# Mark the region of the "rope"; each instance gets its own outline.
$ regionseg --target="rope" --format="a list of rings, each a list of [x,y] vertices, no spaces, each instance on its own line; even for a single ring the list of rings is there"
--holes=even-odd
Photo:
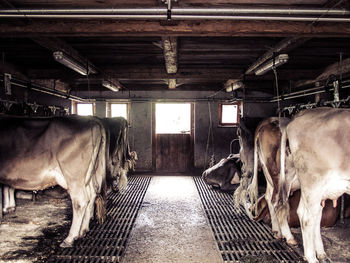
[[[210,138],[211,138],[212,148],[212,155],[209,162],[209,167],[212,167],[215,163],[214,146],[214,138],[212,126],[212,121],[211,110],[210,101],[208,101],[209,120],[208,134],[207,139],[206,149],[205,160],[205,166],[206,168],[208,164],[209,146],[210,142]]]
[[[274,75],[275,84],[276,92],[278,112],[278,116],[279,128],[281,128],[281,110],[280,105],[279,92],[278,77],[276,68],[275,63],[275,55],[273,61],[273,66],[272,68]]]

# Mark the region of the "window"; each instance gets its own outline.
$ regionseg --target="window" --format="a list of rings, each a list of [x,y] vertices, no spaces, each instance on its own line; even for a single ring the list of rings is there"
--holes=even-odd
[[[228,103],[223,103],[219,104],[219,126],[235,126],[239,123],[240,119],[241,109],[241,102],[239,101],[240,102]]]
[[[95,115],[92,113],[94,112],[93,107],[94,106],[93,103],[76,103],[76,107],[75,112],[77,115],[86,116],[91,116]]]
[[[107,116],[110,117],[122,117],[126,119],[127,120],[129,120],[129,103],[117,103],[111,102],[107,104]]]
[[[191,128],[191,103],[156,103],[155,107],[156,119],[156,134],[190,134]]]

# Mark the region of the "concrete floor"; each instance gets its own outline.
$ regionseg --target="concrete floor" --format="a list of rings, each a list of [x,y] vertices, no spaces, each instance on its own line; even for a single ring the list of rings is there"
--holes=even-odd
[[[209,225],[206,220],[204,212],[193,178],[179,175],[180,176],[154,176],[151,181],[143,203],[130,236],[129,242],[122,263],[139,262],[137,263],[150,262],[155,263],[162,262],[177,263],[175,262],[188,263],[211,263],[222,262],[222,259]]]

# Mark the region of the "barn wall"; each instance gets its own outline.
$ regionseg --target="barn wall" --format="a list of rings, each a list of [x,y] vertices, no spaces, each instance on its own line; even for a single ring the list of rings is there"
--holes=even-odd
[[[132,102],[130,109],[130,120],[129,139],[131,150],[136,151],[138,155],[138,160],[135,168],[139,171],[152,171],[152,102]]]
[[[236,134],[237,128],[235,127],[219,127],[218,110],[219,101],[210,102],[210,111],[208,102],[195,102],[195,150],[194,152],[195,168],[199,170],[206,166],[206,158],[208,164],[210,158],[214,153],[215,162],[219,162],[221,158],[227,157],[230,153],[230,144],[232,140],[237,138]],[[263,118],[273,116],[275,111],[273,104],[249,103],[244,103],[243,108],[243,116],[253,118]],[[208,134],[210,125],[209,116],[209,112],[211,111],[212,121],[213,140],[209,135],[208,153],[206,157],[206,152],[208,138]],[[233,153],[237,153],[239,148],[238,142],[233,142]]]
[[[141,91],[123,92],[115,93],[107,91],[106,92],[90,93],[90,97],[104,97],[110,99],[128,100],[131,102],[130,113],[130,119],[129,138],[131,149],[137,151],[139,159],[136,166],[137,171],[152,171],[152,103],[157,102],[176,101],[185,100],[190,102],[194,102],[194,123],[195,127],[194,142],[194,163],[196,170],[202,171],[205,164],[206,153],[209,125],[209,110],[208,97],[214,93],[212,92],[203,91],[199,92],[179,91],[155,91],[149,92]],[[214,154],[216,162],[230,153],[230,141],[236,138],[236,127],[218,127],[218,106],[219,102],[230,98],[230,94],[224,93],[220,93],[215,98],[210,100],[210,104],[212,119],[213,134],[214,138],[213,143],[209,142],[209,148],[208,159],[213,154],[212,150],[214,147]],[[245,103],[243,109],[245,117],[265,117],[272,116],[274,112],[274,105],[270,104]],[[105,107],[101,109],[104,102],[97,101],[96,110],[100,114],[105,114]],[[235,152],[239,149],[236,143]],[[85,94],[75,94],[84,97]]]

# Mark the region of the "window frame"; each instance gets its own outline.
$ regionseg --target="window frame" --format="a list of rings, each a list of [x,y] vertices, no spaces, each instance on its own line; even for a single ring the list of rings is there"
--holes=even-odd
[[[193,102],[181,101],[173,101],[169,100],[171,101],[158,101],[153,103],[153,110],[154,112],[153,117],[154,133],[156,136],[160,134],[162,135],[163,134],[188,134],[192,136],[193,132],[194,110],[194,106]],[[158,104],[189,104],[190,106],[190,129],[188,133],[157,133],[157,123],[156,118],[157,120],[156,105]]]
[[[90,116],[95,116],[96,114],[96,106],[95,102],[79,102],[73,101],[72,104],[72,114],[78,115],[78,110],[77,107],[78,109],[78,104],[92,104],[92,114],[94,115],[87,115]],[[79,115],[80,116],[87,116],[85,115]]]
[[[241,100],[237,101],[231,102],[223,102],[219,103],[218,108],[218,126],[221,127],[235,127],[239,126],[240,120],[241,119],[243,110],[242,111],[243,105]],[[223,123],[222,120],[222,115],[223,105],[236,105],[237,107],[237,122],[227,123]]]
[[[126,104],[127,115],[127,119],[126,119],[130,126],[130,102],[128,101],[107,101],[106,108],[106,117],[108,118],[112,118],[111,114],[112,110],[112,104]]]

